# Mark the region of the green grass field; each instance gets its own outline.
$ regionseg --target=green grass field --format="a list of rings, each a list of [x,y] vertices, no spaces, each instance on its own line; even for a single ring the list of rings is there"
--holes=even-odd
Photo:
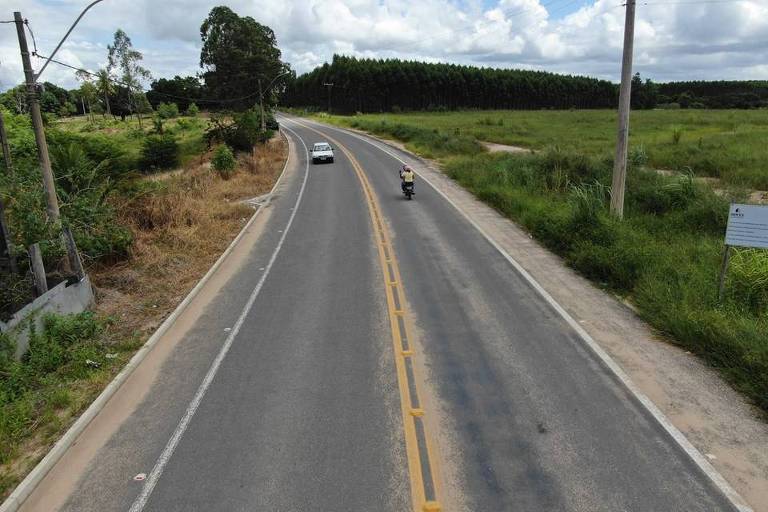
[[[768,191],[768,110],[654,110],[632,112],[631,121],[631,151],[635,157],[645,160],[650,168],[692,172],[697,176],[720,178],[726,186],[736,186]],[[571,111],[478,111],[438,113],[371,114],[352,116],[334,116],[322,118],[335,123],[397,138],[397,131],[407,128],[430,132],[443,138],[457,138],[463,141],[458,147],[447,144],[440,147],[415,137],[408,141],[413,149],[425,156],[440,158],[467,152],[473,140],[520,146],[540,150],[552,146],[601,158],[613,158],[616,129],[616,112],[603,110],[575,110]]]
[[[153,128],[152,116],[145,116],[142,121],[142,128],[139,127],[139,121],[135,118],[124,121],[95,116],[95,121],[91,122],[83,116],[62,119],[56,122],[54,126],[61,130],[82,135],[106,136],[126,151],[126,155],[130,160],[138,161],[144,138],[142,134],[146,135],[152,132]],[[205,118],[178,117],[173,119],[167,120],[163,122],[164,132],[174,136],[179,146],[179,154],[181,166],[185,164],[192,158],[205,151],[204,133],[207,125]]]

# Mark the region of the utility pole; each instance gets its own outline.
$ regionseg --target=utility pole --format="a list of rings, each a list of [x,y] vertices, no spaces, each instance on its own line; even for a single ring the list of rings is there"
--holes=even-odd
[[[259,91],[260,105],[260,109],[261,129],[262,133],[266,132],[266,124],[264,106],[262,83],[261,79],[259,77],[258,81]]]
[[[626,178],[631,98],[631,89],[635,12],[636,0],[627,0],[626,7],[626,13],[624,43],[618,118],[618,134],[614,164],[610,207],[611,213],[619,218],[623,217]]]
[[[10,174],[12,171],[12,166],[10,150],[7,135],[5,130],[4,117],[1,109],[0,111],[0,145],[2,149],[3,156],[6,169],[6,172]]]
[[[43,177],[43,183],[45,191],[48,219],[52,222],[57,222],[60,217],[58,201],[56,194],[55,185],[44,129],[36,87],[36,81],[34,72],[32,68],[24,27],[24,20],[18,10],[14,15],[24,71],[29,105],[35,139],[37,144],[39,161]]]
[[[324,83],[323,85],[327,87],[328,87],[328,113],[330,116],[331,112],[331,102],[332,88],[334,85],[334,83]]]

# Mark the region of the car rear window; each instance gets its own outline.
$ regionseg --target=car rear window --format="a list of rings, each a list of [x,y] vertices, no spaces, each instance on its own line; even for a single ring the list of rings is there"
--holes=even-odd
[[[315,151],[327,151],[331,150],[331,147],[328,145],[323,145],[325,144],[321,145],[315,145],[314,148]]]

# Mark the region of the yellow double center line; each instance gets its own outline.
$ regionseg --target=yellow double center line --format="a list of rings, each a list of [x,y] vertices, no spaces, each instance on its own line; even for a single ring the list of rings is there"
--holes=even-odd
[[[395,253],[374,192],[362,167],[352,153],[337,140],[309,126],[293,120],[298,124],[326,138],[342,150],[351,163],[361,183],[369,210],[384,278],[398,384],[400,395],[413,508],[415,512],[436,512],[442,510],[439,499],[440,493],[440,480],[435,445],[426,426],[426,414],[421,391],[420,376],[415,364],[415,352],[407,315],[404,290]]]

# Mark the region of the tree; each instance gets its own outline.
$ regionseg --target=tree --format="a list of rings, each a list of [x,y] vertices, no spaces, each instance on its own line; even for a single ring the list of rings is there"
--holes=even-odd
[[[658,86],[649,79],[647,79],[644,83],[639,72],[633,76],[632,82],[631,101],[631,105],[633,109],[651,109],[657,106],[659,98]]]
[[[254,94],[259,79],[265,88],[275,77],[289,69],[288,65],[282,62],[274,33],[269,27],[260,24],[250,17],[241,17],[227,7],[221,6],[212,9],[201,27],[202,46],[199,66],[204,70],[202,74],[211,96],[216,99],[237,100],[230,103],[233,108],[240,110],[246,109],[259,100]],[[265,102],[269,104],[274,102],[271,91],[264,91]],[[272,87],[280,85],[277,81]]]
[[[116,89],[111,77],[109,68],[105,68],[99,70],[96,74],[96,88],[101,96],[103,97],[105,106],[105,115],[111,115],[110,96],[116,93]]]
[[[93,121],[93,112],[92,105],[96,100],[98,96],[98,89],[91,74],[81,71],[77,71],[76,76],[81,85],[77,92],[83,106],[83,114],[88,115],[90,120]],[[87,112],[86,109],[86,104],[87,106]]]
[[[118,68],[121,72],[120,79],[122,83],[127,89],[127,94],[123,95],[128,103],[124,106],[130,112],[139,111],[139,121],[141,125],[140,109],[138,108],[135,95],[140,93],[141,89],[141,81],[151,77],[150,72],[139,63],[143,60],[143,56],[140,51],[135,50],[129,37],[122,29],[118,29],[114,35],[114,40],[112,45],[108,45],[108,57],[109,67],[113,69]]]
[[[200,81],[197,77],[184,77],[176,76],[172,79],[168,79],[162,78],[151,83],[151,87],[147,94],[147,98],[154,108],[157,108],[160,103],[167,102],[175,102],[182,111],[187,110],[191,102],[201,102],[204,98],[204,92],[203,87]]]

